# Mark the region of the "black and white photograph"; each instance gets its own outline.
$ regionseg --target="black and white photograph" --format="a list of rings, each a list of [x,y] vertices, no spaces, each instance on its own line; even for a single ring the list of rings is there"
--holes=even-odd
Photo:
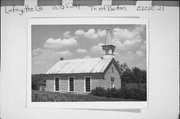
[[[180,99],[179,76],[179,1],[145,1],[113,0],[1,0],[1,28],[0,51],[0,119],[99,119],[175,119],[180,118],[179,103]]]
[[[78,24],[72,24],[74,19],[71,19],[72,23],[58,24],[30,24],[31,36],[31,101],[34,102],[98,102],[96,101],[110,102],[114,101],[119,102],[147,102],[147,70],[148,72],[147,47],[148,42],[147,35],[147,25],[146,18],[144,21],[140,19],[130,19],[129,23],[122,22],[126,20],[102,18],[100,19],[90,20],[86,24],[78,23],[76,18],[75,20]],[[100,24],[99,25],[100,20],[106,20]],[[81,18],[82,21],[89,20]],[[107,21],[112,21],[112,23],[106,22]],[[57,20],[61,21],[63,20],[59,19]]]

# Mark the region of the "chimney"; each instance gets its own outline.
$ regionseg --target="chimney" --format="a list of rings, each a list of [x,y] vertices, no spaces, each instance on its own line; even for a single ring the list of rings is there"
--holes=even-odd
[[[62,57],[60,57],[60,61],[64,60],[64,58]]]

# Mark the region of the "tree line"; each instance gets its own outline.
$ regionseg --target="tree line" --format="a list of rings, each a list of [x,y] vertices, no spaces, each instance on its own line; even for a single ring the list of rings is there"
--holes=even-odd
[[[140,90],[140,84],[142,83],[146,83],[147,81],[147,74],[146,70],[143,70],[137,67],[135,67],[129,68],[127,64],[128,63],[125,63],[121,64],[117,61],[121,74],[121,83],[123,84],[134,83],[138,83],[138,87]]]

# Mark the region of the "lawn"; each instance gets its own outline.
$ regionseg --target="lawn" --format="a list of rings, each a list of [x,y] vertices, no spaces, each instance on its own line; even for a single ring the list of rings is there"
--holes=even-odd
[[[42,91],[36,90],[32,90],[32,102],[67,102],[69,101],[74,102],[79,101],[77,102],[88,101],[136,101],[133,99],[129,99],[115,98],[103,97],[95,96],[88,94],[82,94],[66,93],[52,92]]]

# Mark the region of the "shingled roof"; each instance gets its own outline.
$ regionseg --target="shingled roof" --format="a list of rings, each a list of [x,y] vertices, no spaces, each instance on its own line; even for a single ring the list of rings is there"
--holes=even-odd
[[[52,65],[52,68],[47,71],[46,74],[64,74],[81,73],[103,73],[108,66],[109,64],[113,59],[113,57],[102,57],[98,58],[93,58],[81,59],[65,60],[61,60],[57,62],[53,67]]]

